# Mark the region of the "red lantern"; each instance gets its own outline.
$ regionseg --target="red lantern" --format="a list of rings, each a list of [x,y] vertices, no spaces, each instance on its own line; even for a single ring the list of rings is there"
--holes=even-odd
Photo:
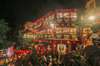
[[[33,52],[30,50],[16,50],[15,53],[18,54],[31,54]]]

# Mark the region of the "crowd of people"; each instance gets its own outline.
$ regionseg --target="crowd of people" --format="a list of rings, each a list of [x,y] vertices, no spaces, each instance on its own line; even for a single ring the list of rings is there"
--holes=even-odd
[[[69,52],[65,54],[60,54],[56,52],[53,52],[53,51],[47,54],[48,53],[46,53],[42,55],[37,55],[37,53],[35,47],[34,47],[30,50],[32,50],[32,53],[28,54],[27,53],[25,54],[18,54],[14,53],[14,55],[6,58],[5,62],[4,63],[2,66],[4,66],[4,65],[7,66],[100,66],[100,32],[99,32],[95,34],[94,34],[91,36],[92,40],[92,42],[93,44],[89,46],[82,48],[80,48],[76,47],[76,49]]]

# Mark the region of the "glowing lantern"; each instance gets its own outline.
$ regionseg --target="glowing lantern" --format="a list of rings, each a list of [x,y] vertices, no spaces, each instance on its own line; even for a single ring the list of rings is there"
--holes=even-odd
[[[65,54],[66,52],[66,45],[62,44],[58,44],[57,46],[57,50],[59,54]]]
[[[31,54],[33,52],[30,50],[16,50],[16,54]]]
[[[10,57],[13,55],[14,55],[14,51],[13,47],[9,47],[7,51],[7,56]]]

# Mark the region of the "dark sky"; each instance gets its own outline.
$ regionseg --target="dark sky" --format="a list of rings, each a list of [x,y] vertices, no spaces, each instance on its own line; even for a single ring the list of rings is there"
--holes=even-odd
[[[11,27],[13,27],[17,26],[22,23],[26,20],[31,20],[38,17],[39,16],[43,15],[50,10],[61,7],[72,8],[83,8],[84,6],[84,2],[85,4],[84,0],[0,0],[0,18],[5,18],[8,22]]]

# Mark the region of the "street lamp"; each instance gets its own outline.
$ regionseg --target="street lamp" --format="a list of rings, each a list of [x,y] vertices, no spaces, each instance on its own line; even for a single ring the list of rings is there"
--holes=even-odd
[[[96,17],[94,16],[90,16],[89,15],[88,20],[92,20],[91,21],[96,19]]]
[[[52,22],[50,25],[51,28],[54,28],[55,26]]]

